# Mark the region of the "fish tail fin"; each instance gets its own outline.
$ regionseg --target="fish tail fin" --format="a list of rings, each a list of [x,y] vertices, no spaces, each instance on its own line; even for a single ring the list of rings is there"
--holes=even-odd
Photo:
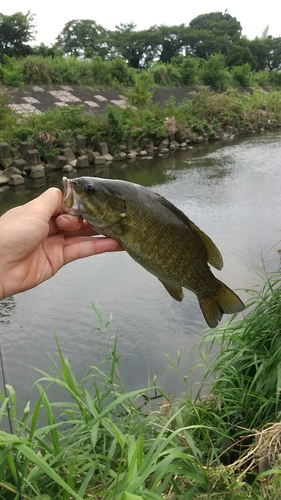
[[[218,290],[216,294],[211,296],[207,298],[202,298],[198,297],[200,307],[206,321],[211,328],[215,328],[220,320],[222,319],[223,314],[230,314],[237,313],[244,310],[245,306],[239,297],[228,287],[225,284],[218,280],[220,285]]]

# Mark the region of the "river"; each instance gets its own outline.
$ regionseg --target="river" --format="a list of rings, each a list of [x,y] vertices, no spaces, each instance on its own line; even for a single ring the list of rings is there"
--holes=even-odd
[[[164,392],[177,395],[183,388],[178,376],[168,366],[167,355],[176,361],[178,351],[181,358],[179,369],[181,376],[188,375],[194,366],[201,362],[195,345],[202,337],[207,328],[195,296],[186,289],[182,304],[173,300],[158,280],[133,261],[125,252],[92,257],[72,263],[61,270],[54,278],[34,289],[5,300],[0,304],[0,322],[1,341],[8,381],[16,390],[21,404],[28,398],[34,379],[40,376],[32,367],[44,370],[58,360],[54,332],[78,379],[85,375],[89,366],[104,360],[104,348],[107,344],[104,333],[96,329],[99,325],[91,305],[98,303],[106,320],[111,312],[113,319],[107,331],[110,337],[118,333],[119,370],[125,386],[128,390],[147,386],[148,378],[156,377],[156,383],[162,386]],[[259,284],[263,258],[269,270],[277,268],[279,261],[278,245],[281,225],[281,131],[277,131],[236,139],[231,142],[198,145],[192,150],[176,152],[167,157],[110,166],[90,174],[133,181],[144,185],[165,196],[182,210],[215,241],[225,259],[222,272],[214,272],[219,278],[236,291],[245,302],[249,297],[247,290]],[[42,187],[27,186],[24,192],[0,191],[0,213],[37,195],[51,185],[61,186],[61,174],[52,173]],[[190,393],[195,393],[203,371],[198,368],[187,377],[186,386]],[[89,175],[88,171],[83,170],[81,175]],[[224,322],[230,317],[224,316]]]

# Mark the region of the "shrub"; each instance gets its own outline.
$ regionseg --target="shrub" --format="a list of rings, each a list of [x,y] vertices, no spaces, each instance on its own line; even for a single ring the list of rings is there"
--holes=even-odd
[[[198,83],[198,73],[201,59],[190,56],[185,56],[180,55],[175,57],[171,61],[172,65],[173,65],[179,69],[181,77],[181,83],[185,85],[193,85]]]
[[[171,85],[173,86],[177,86],[181,84],[181,73],[178,67],[171,64],[166,64],[161,62],[152,66],[149,71],[153,76],[154,82],[158,85],[167,86]]]
[[[22,60],[22,72],[25,85],[26,84],[32,84],[43,85],[41,84],[50,85],[52,82],[52,67],[51,60],[49,59],[38,56],[28,56]]]
[[[14,57],[9,57],[5,55],[3,56],[2,71],[2,76],[3,84],[21,88],[25,87],[24,86],[24,82],[21,65],[20,65],[18,60]]]
[[[138,106],[142,107],[148,105],[151,101],[152,96],[153,80],[151,75],[147,72],[143,72],[138,74],[135,81],[135,85],[133,89],[127,92],[126,96],[130,105],[134,106]]]
[[[251,68],[249,64],[248,63],[241,66],[234,66],[230,71],[230,73],[233,79],[233,84],[235,85],[247,87],[251,85],[253,81],[253,78]]]
[[[111,60],[109,66],[112,79],[116,82],[125,86],[130,86],[134,84],[135,80],[134,72],[131,67],[130,69],[124,59],[118,57]]]
[[[209,86],[214,89],[221,92],[225,91],[230,85],[231,77],[225,66],[225,57],[221,54],[215,54],[210,57],[210,59],[206,61],[201,71],[201,77],[204,84]]]

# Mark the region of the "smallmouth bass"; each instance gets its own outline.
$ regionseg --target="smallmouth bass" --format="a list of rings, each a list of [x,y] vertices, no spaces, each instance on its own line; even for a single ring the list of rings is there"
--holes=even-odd
[[[190,290],[196,294],[201,310],[208,325],[212,328],[216,327],[224,313],[232,314],[242,311],[245,306],[238,296],[229,288],[214,276],[208,264],[219,270],[223,268],[223,260],[219,250],[210,238],[193,223],[183,212],[162,196],[140,185],[124,181],[90,177],[82,177],[71,179],[63,177],[64,192],[63,212],[81,217],[86,220],[90,227],[99,234],[116,239],[136,262],[158,278],[171,296],[178,301],[182,301],[184,296],[182,287]]]

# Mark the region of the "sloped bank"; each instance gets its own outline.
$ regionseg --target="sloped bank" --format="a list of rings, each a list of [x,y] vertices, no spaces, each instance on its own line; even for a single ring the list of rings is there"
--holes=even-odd
[[[120,109],[109,105],[106,114],[101,118],[88,113],[81,107],[66,107],[47,111],[41,114],[17,117],[6,109],[6,118],[0,124],[2,129],[0,133],[0,186],[19,185],[24,186],[26,178],[37,180],[44,178],[50,170],[59,170],[66,173],[91,167],[94,171],[96,166],[118,161],[132,161],[139,157],[152,159],[156,155],[168,155],[178,149],[194,148],[197,144],[213,140],[231,140],[241,134],[250,134],[281,126],[281,91],[268,94],[262,92],[248,93],[241,93],[234,91],[217,94],[204,88],[190,94],[189,98],[176,105],[174,98],[160,104],[148,103],[146,107],[137,108],[130,106]]]

